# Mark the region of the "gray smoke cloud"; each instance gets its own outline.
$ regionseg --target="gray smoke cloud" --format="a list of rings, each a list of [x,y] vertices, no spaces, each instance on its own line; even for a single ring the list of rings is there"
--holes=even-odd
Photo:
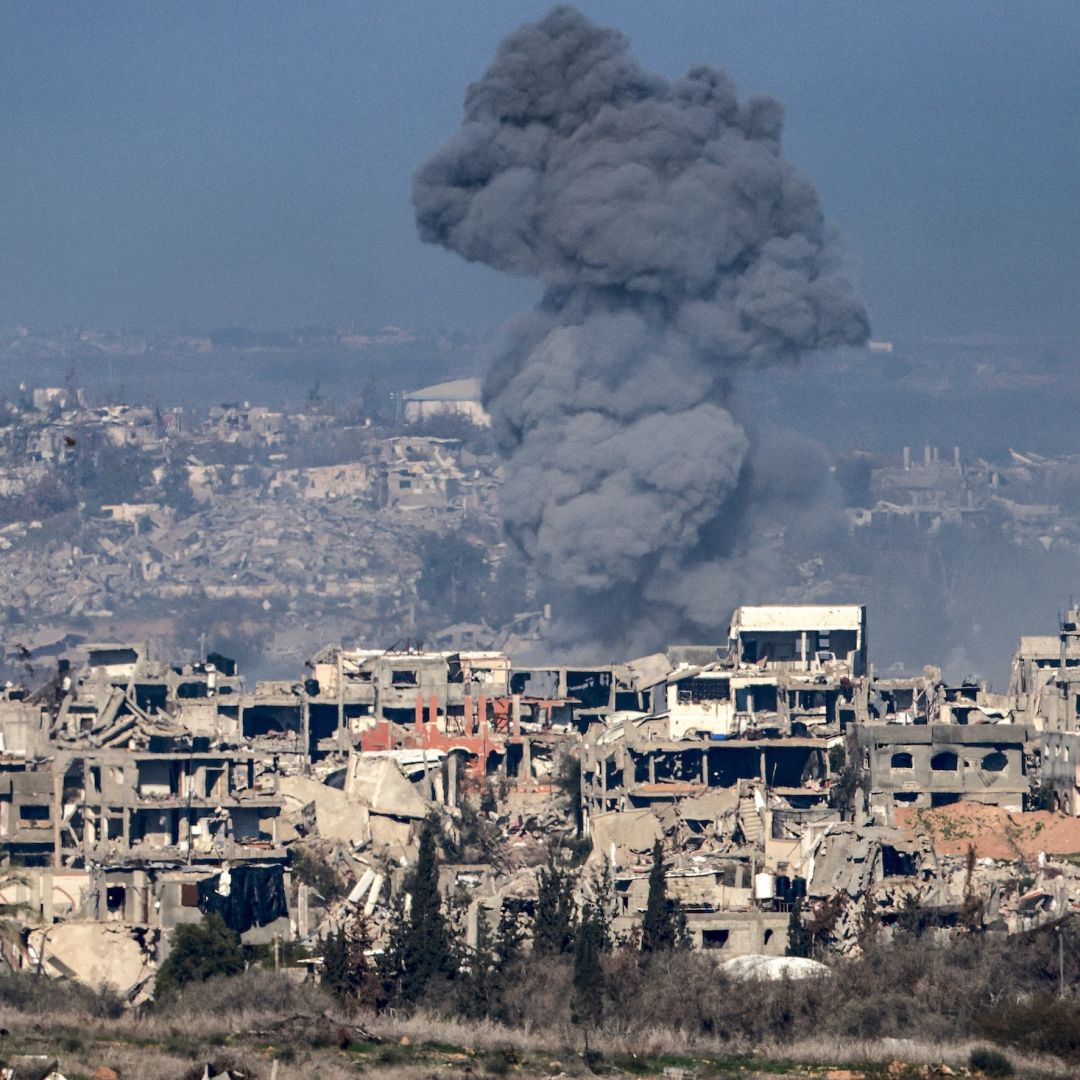
[[[462,128],[415,173],[412,197],[420,236],[468,259],[539,280],[544,290],[538,309],[510,321],[492,354],[483,390],[507,473],[501,499],[507,529],[551,584],[572,601],[584,634],[628,641],[628,627],[647,612],[653,638],[686,625],[719,627],[745,583],[774,575],[773,544],[746,544],[747,534],[811,512],[827,466],[813,447],[793,448],[808,480],[795,488],[781,479],[792,465],[789,453],[755,453],[746,430],[732,414],[733,382],[740,372],[791,363],[811,349],[862,343],[868,335],[867,315],[839,265],[837,246],[810,181],[781,156],[782,109],[772,98],[740,99],[725,73],[701,65],[673,82],[641,70],[621,33],[596,25],[572,7],[560,7],[505,39],[489,69],[467,92]]]

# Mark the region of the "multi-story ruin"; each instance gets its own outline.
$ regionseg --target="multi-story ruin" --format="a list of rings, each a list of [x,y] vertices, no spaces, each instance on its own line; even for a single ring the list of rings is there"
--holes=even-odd
[[[979,844],[978,815],[1011,814],[1019,839],[1049,804],[1075,815],[1078,803],[1074,653],[1080,658],[1080,616],[1070,611],[1056,639],[1022,639],[1008,696],[974,684],[950,685],[932,667],[915,677],[878,678],[868,658],[866,610],[858,605],[777,605],[739,608],[722,644],[673,646],[664,652],[609,665],[522,665],[500,650],[436,651],[406,641],[390,649],[327,646],[292,680],[247,682],[232,660],[216,653],[182,664],[158,660],[137,643],[89,644],[36,687],[7,686],[0,698],[0,838],[6,860],[22,867],[20,882],[0,886],[4,898],[30,904],[48,926],[107,924],[131,949],[131,994],[138,994],[176,925],[216,910],[250,943],[281,937],[311,942],[350,909],[362,910],[377,930],[414,854],[418,825],[431,813],[440,818],[448,844],[443,886],[466,906],[469,931],[509,907],[528,915],[536,900],[536,870],[559,835],[588,852],[588,866],[611,872],[614,932],[632,938],[643,916],[655,844],[660,841],[669,889],[693,945],[725,955],[783,953],[792,909],[827,912],[836,948],[855,942],[858,911],[872,903],[886,926],[907,903],[928,905],[950,917],[965,864],[944,814],[966,814],[963,834]],[[41,939],[46,971],[77,970],[88,939],[68,930]],[[1001,871],[980,870],[1002,926],[1030,926],[1032,915],[1002,884]],[[342,881],[340,895],[325,895],[327,881]],[[1072,904],[1070,885],[1051,893]]]

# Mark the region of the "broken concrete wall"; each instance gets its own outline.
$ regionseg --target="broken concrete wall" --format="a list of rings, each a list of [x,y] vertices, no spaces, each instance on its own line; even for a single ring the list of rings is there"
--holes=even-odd
[[[130,1000],[150,982],[156,970],[157,933],[131,928],[73,921],[31,931],[28,939],[32,957],[49,974],[71,978],[91,987],[110,985]]]

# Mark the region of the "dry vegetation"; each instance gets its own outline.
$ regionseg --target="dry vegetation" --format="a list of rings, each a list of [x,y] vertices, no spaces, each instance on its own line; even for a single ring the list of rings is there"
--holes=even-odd
[[[1080,1062],[1080,939],[1065,927],[1066,996],[1057,998],[1057,937],[1053,931],[1006,939],[966,936],[936,945],[929,938],[906,935],[897,944],[870,945],[864,958],[839,963],[831,976],[800,982],[731,982],[706,955],[677,952],[658,955],[643,964],[639,955],[618,950],[606,961],[604,1022],[587,1032],[569,1020],[570,964],[564,957],[525,957],[506,984],[507,1022],[455,1019],[449,986],[437,986],[412,1014],[370,1013],[333,999],[318,987],[254,968],[241,975],[187,987],[171,1000],[137,1012],[125,1011],[112,994],[29,976],[0,977],[0,1059],[24,1052],[56,1053],[67,1078],[89,1077],[102,1064],[116,1070],[123,1080],[184,1080],[200,1076],[203,1063],[232,1060],[256,1080],[268,1080],[272,1061],[278,1060],[278,1077],[408,1077],[592,1075],[660,1075],[665,1064],[685,1064],[705,1076],[822,1076],[822,1066],[848,1070],[847,1077],[914,1077],[943,1064],[962,1074],[978,1046],[995,1046],[1007,1055],[1018,1076],[1063,1078],[1076,1075]]]

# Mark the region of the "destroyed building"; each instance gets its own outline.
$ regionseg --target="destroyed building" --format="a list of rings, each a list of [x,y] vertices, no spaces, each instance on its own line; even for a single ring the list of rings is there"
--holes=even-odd
[[[461,907],[472,941],[479,920],[535,910],[538,871],[555,836],[587,845],[589,867],[611,873],[613,932],[632,940],[642,921],[655,842],[661,843],[668,887],[693,946],[724,957],[783,954],[794,908],[822,921],[822,940],[841,950],[857,947],[859,918],[868,903],[885,928],[912,902],[954,919],[972,873],[938,815],[1008,814],[1009,855],[1024,868],[978,863],[975,875],[995,924],[1007,931],[1029,927],[1080,902],[1080,879],[1056,857],[1073,839],[1054,830],[1067,817],[1039,811],[1050,824],[1026,825],[1040,799],[1076,815],[1078,732],[1072,658],[1080,652],[1077,614],[1069,612],[1053,649],[1022,639],[1009,696],[973,684],[950,685],[931,667],[916,677],[879,678],[868,661],[866,611],[858,605],[775,605],[739,608],[723,644],[674,646],[649,656],[607,665],[521,665],[500,649],[432,650],[408,641],[385,650],[332,644],[313,655],[297,679],[247,682],[232,660],[217,653],[179,664],[156,660],[146,645],[112,642],[85,645],[35,690],[10,684],[0,697],[0,843],[25,877],[0,887],[6,901],[25,903],[60,934],[26,938],[26,956],[4,954],[10,965],[38,961],[51,973],[96,969],[95,948],[78,927],[101,925],[125,962],[125,991],[136,1000],[178,925],[216,911],[251,944],[278,937],[313,943],[355,909],[368,915],[377,942],[415,852],[419,825],[434,812],[448,838],[440,885]],[[342,885],[340,895],[324,895],[303,866],[314,858]],[[487,823],[461,841],[466,811]]]
[[[1024,725],[997,723],[971,725],[942,723],[915,725],[872,724],[860,727],[857,733],[869,790],[870,808],[888,819],[890,808],[904,804],[933,808],[965,800],[1022,811],[1031,788],[1026,766],[1027,730]]]

